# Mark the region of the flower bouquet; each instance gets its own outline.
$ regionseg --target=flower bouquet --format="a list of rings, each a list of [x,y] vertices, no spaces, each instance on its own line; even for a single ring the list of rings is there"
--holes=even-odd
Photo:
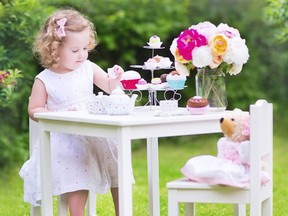
[[[214,85],[218,79],[214,78],[208,82],[209,86],[205,84],[204,76],[205,77],[209,76],[209,73],[216,73],[217,77],[223,76],[227,73],[231,75],[235,75],[241,72],[243,65],[249,60],[249,52],[244,39],[242,39],[238,30],[234,28],[222,23],[217,26],[208,21],[193,25],[180,33],[178,37],[174,39],[170,47],[170,50],[175,59],[175,68],[182,74],[189,75],[191,69],[197,68],[199,73],[207,73],[200,76],[203,82],[200,84],[204,89],[198,90],[196,81],[196,94],[204,97],[208,99],[210,107],[213,99],[221,97],[221,92],[216,92],[219,90]],[[225,104],[219,105],[220,106],[225,106]],[[217,100],[220,104],[221,101]]]
[[[12,99],[12,97],[15,87],[18,78],[22,77],[20,70],[16,69],[14,70],[0,70],[0,108],[3,107],[8,106]]]

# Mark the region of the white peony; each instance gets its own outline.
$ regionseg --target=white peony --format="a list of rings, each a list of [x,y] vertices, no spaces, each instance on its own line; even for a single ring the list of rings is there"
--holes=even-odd
[[[170,50],[171,53],[175,56],[176,51],[177,47],[177,38],[175,38],[172,42],[172,43],[169,50]]]
[[[210,36],[214,35],[216,32],[216,26],[210,22],[208,21],[203,21],[205,22],[201,22],[196,25],[193,25],[189,28],[192,29],[190,28],[197,30],[198,33],[205,36],[208,41],[210,37]]]
[[[232,66],[228,72],[230,75],[236,75],[240,73],[242,69],[243,65],[244,64],[237,64],[233,63]]]
[[[192,54],[193,57],[192,62],[193,65],[198,68],[202,68],[208,66],[212,61],[212,54],[211,50],[207,44],[206,46],[196,47],[193,49]]]
[[[231,27],[226,24],[221,23],[221,24],[218,25],[217,28],[216,32],[222,34],[226,35],[229,38],[240,37],[240,33],[239,33],[238,29],[236,29],[232,27]]]
[[[223,59],[226,63],[231,64],[233,63],[238,64],[246,64],[249,58],[249,52],[247,47],[245,43],[245,40],[240,38],[241,37],[237,37],[235,38],[231,38],[229,41],[228,49],[226,54],[223,57]]]

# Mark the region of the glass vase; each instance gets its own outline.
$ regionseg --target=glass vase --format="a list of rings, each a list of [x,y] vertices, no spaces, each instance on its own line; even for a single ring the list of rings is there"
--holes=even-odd
[[[226,91],[225,74],[222,69],[217,68],[215,69],[207,69],[203,68],[205,69],[198,69],[197,72],[195,79],[196,95],[199,96],[206,98],[208,100],[210,108],[224,109],[225,110],[228,104],[227,99]]]

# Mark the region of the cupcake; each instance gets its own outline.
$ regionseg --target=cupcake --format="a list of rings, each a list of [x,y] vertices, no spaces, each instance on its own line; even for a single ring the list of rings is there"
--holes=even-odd
[[[163,82],[160,77],[156,77],[152,79],[149,88],[153,90],[159,90],[168,89],[169,87],[167,82]]]
[[[149,42],[147,44],[151,47],[156,48],[160,48],[162,44],[161,40],[159,39],[161,38],[156,35],[154,35],[149,38]]]
[[[138,82],[138,85],[147,85],[147,81],[145,79],[141,78]]]
[[[161,75],[160,78],[162,83],[167,82],[167,75],[169,75],[165,73]]]
[[[156,84],[161,84],[161,79],[159,77],[155,77],[157,78],[154,78],[151,80],[151,84],[158,85]]]
[[[170,67],[172,63],[172,61],[168,58],[170,57],[165,57],[157,55],[153,57],[148,59],[145,63],[144,61],[144,65],[146,69],[154,70],[158,68],[170,68]]]
[[[209,107],[208,101],[207,99],[200,96],[195,96],[190,98],[189,98],[187,102],[187,109],[191,112],[189,113],[197,115],[201,114],[204,114]]]
[[[142,90],[146,90],[148,88],[148,84],[146,80],[142,78],[141,78],[136,85],[137,89]]]
[[[137,89],[136,85],[141,78],[140,74],[136,71],[131,70],[124,72],[121,77],[121,82],[124,89]]]
[[[160,59],[159,66],[161,68],[170,68],[172,64],[172,62],[169,57],[163,57]]]
[[[173,71],[169,73],[166,78],[167,82],[169,86],[169,88],[176,90],[179,89],[183,89],[186,81],[186,77],[185,75],[181,75],[178,71]]]

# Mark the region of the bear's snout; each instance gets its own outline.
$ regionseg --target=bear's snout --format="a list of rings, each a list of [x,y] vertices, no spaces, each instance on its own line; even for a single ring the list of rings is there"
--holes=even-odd
[[[223,116],[220,120],[220,122],[221,124],[224,120]]]

